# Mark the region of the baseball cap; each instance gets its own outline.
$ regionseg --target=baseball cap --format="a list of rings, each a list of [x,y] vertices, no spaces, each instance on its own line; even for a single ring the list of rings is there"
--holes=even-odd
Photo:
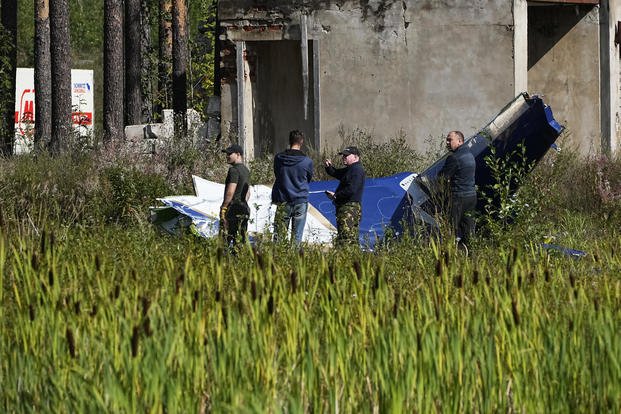
[[[345,148],[337,154],[341,155],[345,155],[346,156],[352,154],[359,156],[360,156],[360,152],[357,147],[353,146],[350,146]]]
[[[234,145],[231,145],[227,148],[222,150],[222,152],[224,152],[227,154],[238,153],[242,155],[243,155],[243,150],[241,146],[236,144],[232,144]]]

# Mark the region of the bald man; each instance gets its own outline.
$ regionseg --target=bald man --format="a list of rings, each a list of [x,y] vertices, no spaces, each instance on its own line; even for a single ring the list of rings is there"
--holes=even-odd
[[[476,207],[477,201],[475,182],[476,163],[474,157],[467,146],[464,146],[464,134],[460,131],[452,131],[447,134],[446,140],[446,144],[449,154],[445,161],[445,163],[438,175],[448,180],[450,184],[451,195],[450,206],[450,216],[451,222],[457,241],[466,245],[470,237],[474,234],[475,228],[475,223],[473,215]]]

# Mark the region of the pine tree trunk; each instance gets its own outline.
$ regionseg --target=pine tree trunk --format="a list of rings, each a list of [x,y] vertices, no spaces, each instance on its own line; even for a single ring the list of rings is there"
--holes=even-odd
[[[172,79],[173,99],[173,108],[175,132],[175,137],[185,136],[187,132],[187,71],[188,49],[187,22],[187,10],[185,0],[173,0],[172,16],[173,36],[173,75]]]
[[[0,101],[2,105],[0,128],[0,155],[9,156],[13,154],[13,150],[15,135],[15,97],[16,79],[17,51],[16,47],[17,41],[17,0],[2,0],[0,4],[2,16],[1,17],[1,22],[10,43],[9,45],[4,45],[3,48],[8,52],[5,64],[0,67],[0,76],[4,77],[0,92]]]
[[[123,125],[124,120],[123,103],[124,103],[123,86],[123,0],[105,0],[104,5],[104,96],[103,121],[104,131],[103,138],[105,142],[124,139]]]
[[[69,9],[67,0],[52,0],[50,4],[50,36],[52,91],[52,131],[50,145],[51,153],[58,153],[69,143],[71,131],[71,115],[72,111],[71,90],[71,55],[69,21]]]
[[[35,150],[38,151],[46,147],[49,143],[51,138],[52,124],[52,104],[51,75],[50,38],[49,0],[34,0],[35,12],[35,34],[34,57],[35,61],[34,74],[34,86],[36,94],[36,110],[34,137],[34,142]]]
[[[152,68],[153,64],[152,59],[152,53],[153,51],[151,39],[151,29],[150,20],[151,12],[149,4],[150,0],[141,0],[141,49],[142,53],[141,64],[141,94],[142,98],[141,119],[143,123],[150,123],[152,120],[152,105],[153,99],[152,78]]]
[[[158,75],[158,94],[155,112],[161,119],[163,116],[163,109],[171,107],[172,103],[171,92],[172,86],[171,82],[172,76],[172,4],[171,0],[159,0],[159,52]]]
[[[135,125],[141,123],[141,110],[142,106],[141,97],[141,39],[140,16],[140,0],[125,0],[125,69],[126,73],[125,82],[125,103],[126,125]]]

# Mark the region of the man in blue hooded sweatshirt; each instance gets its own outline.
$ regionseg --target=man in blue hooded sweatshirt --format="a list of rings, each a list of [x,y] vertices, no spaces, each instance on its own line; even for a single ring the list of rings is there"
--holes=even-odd
[[[309,183],[313,176],[313,161],[301,151],[304,141],[304,135],[299,130],[292,130],[289,135],[289,149],[277,154],[274,159],[274,167],[275,181],[272,191],[272,203],[277,205],[274,223],[275,241],[285,241],[289,226],[291,225],[291,237],[299,244],[302,240],[308,206]]]

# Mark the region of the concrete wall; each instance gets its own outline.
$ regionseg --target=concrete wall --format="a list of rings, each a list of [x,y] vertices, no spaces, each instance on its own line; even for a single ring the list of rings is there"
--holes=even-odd
[[[585,153],[618,149],[621,132],[621,69],[619,63],[619,47],[614,45],[615,24],[621,16],[621,1],[601,0],[601,6],[560,4],[552,5],[522,0],[219,0],[219,13],[224,30],[223,41],[246,40],[250,51],[256,44],[260,62],[267,59],[272,70],[260,72],[253,97],[255,147],[280,150],[290,129],[301,128],[309,138],[319,130],[321,149],[334,149],[341,145],[339,132],[360,128],[372,133],[379,140],[388,140],[403,131],[410,145],[421,151],[436,146],[448,130],[460,129],[468,136],[480,129],[509,101],[519,92],[540,93],[552,108],[557,119],[568,127],[571,143]],[[313,105],[317,113],[307,120],[300,118],[301,63],[298,54],[303,15],[308,17],[308,38],[316,42],[319,62],[317,78],[310,78],[309,116]],[[235,129],[235,110],[224,105],[235,105],[235,79],[229,77],[229,83],[223,86],[223,131]],[[276,53],[261,46],[261,42],[292,40],[291,48]],[[280,97],[280,87],[287,89],[289,100]],[[318,95],[312,95],[313,86],[318,86]]]
[[[356,1],[306,1],[304,10],[309,14],[309,38],[319,40],[320,66],[321,148],[335,148],[341,145],[337,131],[359,128],[372,132],[379,140],[392,138],[401,131],[405,132],[409,144],[423,151],[429,144],[429,138],[440,140],[450,129],[462,129],[467,136],[482,127],[514,96],[513,35],[512,3],[507,0],[466,1],[360,0]],[[226,28],[227,21],[240,25],[264,22],[283,24],[281,39],[299,39],[299,2],[221,0],[220,16]],[[228,38],[265,39],[264,35],[248,30],[228,26]],[[283,55],[283,67],[296,67],[286,62]]]
[[[333,142],[335,134],[341,124],[345,129],[360,128],[375,132],[376,136],[390,138],[402,130],[407,134],[408,142],[421,150],[425,149],[430,138],[440,140],[451,129],[461,129],[467,135],[479,130],[508,101],[514,96],[512,46],[513,39],[511,6],[507,1],[401,1],[391,3],[389,8],[371,13],[363,7],[353,7],[347,10],[327,10],[316,13],[323,30],[320,42],[322,66],[322,128],[325,144]],[[326,108],[340,108],[340,111],[327,111]]]
[[[600,55],[599,38],[600,34],[599,21],[599,8],[592,6],[563,5],[545,6],[536,5],[528,7],[528,58],[528,88],[530,93],[538,93],[544,95],[545,102],[552,107],[556,119],[567,127],[569,141],[584,154],[599,152],[601,148]]]

